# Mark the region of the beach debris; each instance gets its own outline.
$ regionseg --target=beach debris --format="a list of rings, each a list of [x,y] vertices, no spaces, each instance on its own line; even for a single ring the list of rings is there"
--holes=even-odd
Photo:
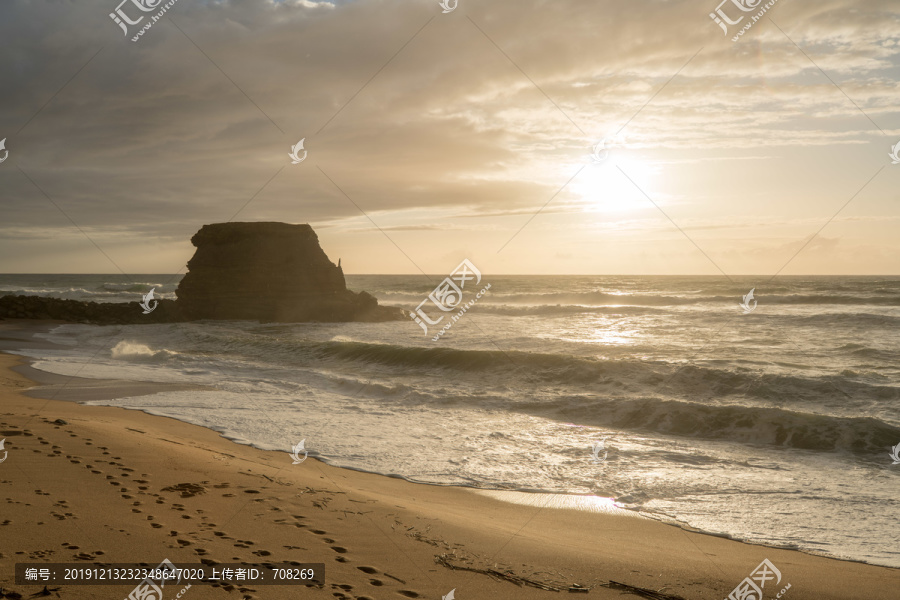
[[[0,588],[0,599],[5,598],[12,600],[20,600],[22,597],[22,595],[16,592],[10,591],[6,591],[2,588]]]
[[[406,581],[399,578],[390,574],[385,572],[384,575],[393,579],[403,584],[406,584]]]
[[[511,572],[503,572],[493,569],[482,569],[457,565],[450,562],[450,557],[446,554],[442,554],[434,556],[434,561],[439,564],[452,570],[459,570],[472,572],[487,575],[495,579],[511,582],[521,587],[525,585],[548,591],[552,591],[556,592],[563,591],[559,587],[543,582],[519,576]]]
[[[30,597],[34,598],[35,597],[43,597],[52,595],[52,592],[55,592],[61,589],[60,587],[50,589],[46,586],[44,586],[43,590],[39,592],[33,593]]]
[[[60,418],[61,419],[56,419],[54,422],[54,424],[61,425],[65,425],[69,424],[64,420]]]
[[[613,581],[609,580],[608,584],[601,584],[601,586],[624,591],[653,600],[686,600],[680,596],[667,594],[649,589]]]
[[[567,591],[570,593],[588,593],[590,590],[590,588],[584,587],[577,583],[570,586]]]

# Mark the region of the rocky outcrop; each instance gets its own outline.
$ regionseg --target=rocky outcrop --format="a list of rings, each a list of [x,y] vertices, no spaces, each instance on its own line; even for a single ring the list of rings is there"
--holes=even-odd
[[[182,312],[189,319],[259,320],[265,322],[303,322],[378,321],[404,318],[402,309],[379,306],[376,299],[366,292],[355,293],[347,289],[342,269],[330,261],[319,245],[318,237],[308,224],[299,225],[271,222],[206,224],[191,240],[197,250],[188,264],[188,272],[179,284],[176,292]]]
[[[379,306],[377,300],[366,292],[354,292],[347,289],[341,267],[332,263],[321,248],[316,234],[310,226],[271,222],[206,224],[190,240],[198,248],[188,264],[188,271],[176,289],[177,301],[160,299],[157,308],[145,315],[138,303],[98,303],[33,296],[0,296],[0,317],[46,319],[103,324],[128,324],[174,322],[206,319],[229,320],[258,320],[264,322],[328,322],[405,320],[406,316],[401,308]]]
[[[14,296],[9,295],[0,297],[0,318],[38,319],[97,324],[124,324],[176,322],[185,320],[176,302],[172,300],[160,299],[155,309],[150,314],[144,314],[138,302],[120,303],[101,303],[22,295]]]

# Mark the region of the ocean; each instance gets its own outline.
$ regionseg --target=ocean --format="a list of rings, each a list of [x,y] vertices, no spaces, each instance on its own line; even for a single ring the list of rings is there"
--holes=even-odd
[[[34,367],[58,374],[205,385],[215,391],[181,391],[92,403],[138,409],[207,427],[236,442],[285,452],[285,468],[291,467],[290,449],[303,439],[308,453],[334,465],[431,484],[469,486],[482,489],[583,494],[614,498],[617,505],[657,519],[747,541],[900,568],[895,529],[900,508],[900,468],[889,455],[900,439],[900,277],[816,277],[742,278],[659,276],[484,276],[477,287],[492,286],[476,303],[470,284],[463,291],[469,307],[438,341],[431,341],[449,318],[425,331],[413,320],[388,323],[294,324],[220,322],[117,326],[61,325],[45,336],[60,349],[19,351],[35,360]],[[21,293],[106,302],[136,301],[154,286],[158,297],[173,298],[179,275],[0,275],[0,294]],[[372,292],[381,303],[415,310],[444,276],[349,276],[348,288]],[[752,287],[755,299],[744,308],[739,304]],[[425,304],[432,320],[440,312]]]

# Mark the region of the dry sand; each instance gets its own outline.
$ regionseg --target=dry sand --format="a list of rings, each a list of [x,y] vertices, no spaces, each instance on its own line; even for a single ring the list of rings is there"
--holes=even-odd
[[[43,587],[14,584],[15,562],[135,563],[186,562],[325,562],[325,586],[249,586],[241,589],[194,585],[182,597],[188,600],[209,598],[438,599],[455,589],[455,600],[558,598],[560,593],[516,585],[477,573],[450,569],[435,563],[435,557],[445,553],[455,565],[502,571],[564,588],[574,583],[593,588],[578,598],[638,598],[600,585],[611,579],[696,600],[723,598],[766,557],[784,575],[780,587],[766,586],[766,600],[790,583],[783,600],[829,599],[894,600],[900,597],[900,570],[823,558],[799,552],[756,546],[696,533],[639,517],[546,507],[549,495],[532,496],[537,507],[511,503],[468,489],[419,485],[397,479],[331,467],[311,458],[295,466],[286,452],[268,452],[232,443],[211,430],[135,411],[25,396],[22,392],[36,384],[21,373],[22,358],[0,353],[0,439],[6,438],[8,457],[0,466],[0,588],[29,596]],[[124,599],[134,586],[64,586],[52,595],[68,599]],[[165,488],[192,483],[184,494]],[[12,323],[0,324],[0,335],[9,331]]]

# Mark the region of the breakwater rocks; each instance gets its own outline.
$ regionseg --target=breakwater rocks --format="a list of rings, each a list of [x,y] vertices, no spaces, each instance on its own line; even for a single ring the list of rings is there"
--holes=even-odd
[[[52,298],[40,296],[7,295],[0,297],[0,318],[56,320],[79,323],[104,324],[124,324],[177,322],[186,320],[174,300],[158,300],[158,305],[150,314],[144,314],[138,302],[120,303],[101,303]]]

